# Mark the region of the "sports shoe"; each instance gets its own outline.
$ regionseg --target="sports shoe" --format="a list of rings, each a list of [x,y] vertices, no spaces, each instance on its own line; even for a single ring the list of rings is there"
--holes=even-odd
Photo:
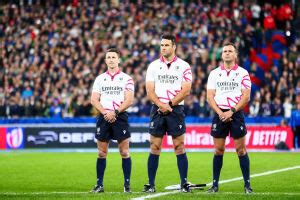
[[[95,185],[95,187],[89,192],[94,193],[99,193],[104,192],[104,187],[103,186]]]
[[[181,185],[181,192],[186,193],[187,193],[191,192],[190,185],[189,183],[183,183],[185,184]]]
[[[211,186],[207,191],[207,193],[214,193],[218,192],[218,187],[216,186]]]
[[[253,191],[251,187],[250,186],[246,186],[245,185],[244,190],[246,194],[253,193]]]
[[[143,191],[141,192],[152,193],[156,192],[155,186],[151,186],[150,184],[145,184],[144,187]]]
[[[131,193],[131,190],[130,185],[124,185],[124,193]]]

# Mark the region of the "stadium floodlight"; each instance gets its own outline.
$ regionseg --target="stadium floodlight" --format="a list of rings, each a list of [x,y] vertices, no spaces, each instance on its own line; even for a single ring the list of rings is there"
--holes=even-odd
[[[193,184],[189,182],[188,185],[189,183],[189,187],[191,190],[196,189],[200,190],[204,190],[204,186],[205,187],[208,185],[206,184]],[[181,189],[181,185],[179,184],[175,184],[177,185],[173,185],[167,186],[166,185],[165,190],[179,190]]]

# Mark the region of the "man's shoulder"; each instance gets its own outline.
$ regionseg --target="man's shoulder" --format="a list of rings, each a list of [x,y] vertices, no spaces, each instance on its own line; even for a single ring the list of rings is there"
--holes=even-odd
[[[122,76],[126,79],[132,79],[132,77],[128,74],[124,72],[121,72],[121,76]]]
[[[244,74],[248,74],[248,71],[244,68],[240,66],[239,66],[238,70]]]
[[[219,66],[215,67],[215,68],[211,70],[210,74],[214,74],[220,72],[221,68],[222,67]]]
[[[189,66],[190,66],[190,64],[184,60],[178,57],[177,58],[176,62],[177,62],[184,65]]]
[[[161,60],[160,59],[156,59],[152,61],[149,65],[150,67],[150,65],[154,65],[161,64]]]
[[[104,78],[104,76],[105,78],[107,74],[105,73],[101,73],[103,74],[99,74],[96,78],[96,81],[98,79],[99,80]]]

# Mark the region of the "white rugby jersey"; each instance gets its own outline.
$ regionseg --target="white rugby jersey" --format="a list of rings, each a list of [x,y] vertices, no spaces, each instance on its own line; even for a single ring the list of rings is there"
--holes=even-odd
[[[118,72],[113,75],[111,75],[108,71],[98,76],[97,77],[93,85],[92,92],[95,92],[100,93],[101,97],[100,98],[100,102],[102,106],[103,106],[105,110],[114,110],[118,109],[120,105],[124,102],[125,92],[126,91],[133,91],[134,93],[134,84],[133,80],[130,76],[125,73],[124,73],[119,70]]]
[[[215,89],[216,91],[214,99],[216,102],[219,108],[224,109],[229,109],[234,106],[240,101],[242,94],[241,89],[251,89],[251,81],[248,72],[244,68],[240,67],[236,64],[231,70],[227,71],[224,65],[223,65],[211,71],[208,80],[207,85],[207,89]]]
[[[168,103],[172,99],[180,92],[182,88],[181,89],[182,82],[192,82],[192,75],[191,68],[189,64],[183,60],[175,56],[171,62],[167,63],[161,55],[160,59],[151,62],[147,70],[146,77],[146,82],[153,81],[155,82],[155,92],[161,102]],[[178,105],[183,105],[185,101],[181,101]]]

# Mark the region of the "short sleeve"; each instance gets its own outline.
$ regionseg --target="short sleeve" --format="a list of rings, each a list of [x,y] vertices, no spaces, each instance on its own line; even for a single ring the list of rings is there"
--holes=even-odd
[[[241,82],[241,88],[244,89],[251,89],[251,82],[250,77],[247,71],[245,69],[245,73],[243,75]]]
[[[188,82],[192,82],[192,73],[191,68],[188,64],[183,73],[183,81]]]
[[[216,89],[215,84],[215,79],[213,77],[213,70],[209,75],[207,83],[207,89]]]
[[[152,62],[148,67],[146,74],[146,82],[151,81],[155,81],[154,68],[154,66]]]
[[[99,75],[94,82],[92,89],[92,93],[93,92],[101,93],[101,89],[100,85],[101,86],[100,79]]]
[[[134,92],[134,81],[133,80],[129,75],[126,83],[125,88],[126,91],[130,91]]]

